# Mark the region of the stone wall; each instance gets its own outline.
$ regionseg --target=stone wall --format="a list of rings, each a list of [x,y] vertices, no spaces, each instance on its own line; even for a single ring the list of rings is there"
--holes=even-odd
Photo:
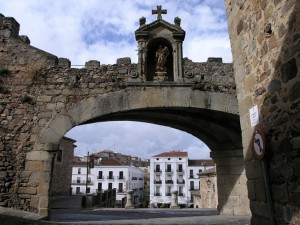
[[[54,159],[53,166],[51,185],[51,195],[54,196],[66,196],[70,195],[71,191],[72,170],[74,151],[75,146],[74,143],[76,141],[66,137],[63,137],[60,141],[58,147],[59,151],[56,152],[56,155]]]
[[[300,2],[296,0],[255,1],[235,0],[225,0],[231,44],[234,62],[235,79],[237,86],[244,155],[246,166],[246,172],[250,205],[252,213],[252,225],[258,225],[271,224],[269,215],[261,163],[253,158],[251,140],[255,128],[250,126],[249,109],[258,104],[260,122],[257,126],[264,131],[267,141],[267,156],[266,160],[271,189],[271,194],[276,224],[300,224],[300,191],[299,187],[300,169],[300,92]]]
[[[217,182],[217,178],[215,168],[213,168],[206,171],[204,171],[198,174],[200,181],[200,188],[199,192],[193,195],[194,208],[217,208],[218,203]]]
[[[121,107],[128,110],[140,106],[146,107],[171,106],[200,107],[237,114],[232,68],[231,64],[224,64],[219,60],[210,59],[207,63],[198,64],[185,59],[185,83],[136,83],[133,79],[137,65],[132,63],[130,58],[122,58],[112,65],[100,65],[99,61],[92,60],[85,63],[85,67],[80,69],[70,68],[71,62],[67,59],[57,57],[32,46],[28,37],[19,35],[19,23],[13,18],[0,15],[0,141],[0,205],[35,212],[47,216],[49,208],[50,186],[53,160],[59,139],[70,129],[79,124],[95,118],[99,110],[104,114],[109,114]],[[79,120],[66,116],[69,111]],[[112,103],[104,98],[110,94]],[[162,86],[169,86],[168,91],[163,91]],[[95,101],[100,96],[104,97],[99,102]],[[48,135],[41,135],[45,129]],[[214,85],[211,81],[218,81],[219,83]],[[172,99],[168,103],[163,99]],[[203,98],[208,98],[207,103]],[[128,82],[129,78],[134,81]],[[206,93],[201,93],[202,89]]]

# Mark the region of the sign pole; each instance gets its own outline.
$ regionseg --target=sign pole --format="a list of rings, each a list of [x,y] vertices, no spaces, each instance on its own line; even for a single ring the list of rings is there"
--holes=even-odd
[[[262,169],[264,180],[266,195],[268,204],[268,208],[270,219],[271,225],[275,225],[274,214],[272,199],[271,194],[268,176],[267,171],[265,158],[261,160],[262,165]]]
[[[272,200],[271,191],[269,183],[269,179],[267,171],[266,162],[264,158],[266,150],[266,141],[265,136],[262,130],[258,128],[256,128],[253,137],[253,147],[252,149],[254,158],[261,161],[263,176],[265,187],[265,189],[267,200],[269,214],[271,225],[275,225],[274,213]]]

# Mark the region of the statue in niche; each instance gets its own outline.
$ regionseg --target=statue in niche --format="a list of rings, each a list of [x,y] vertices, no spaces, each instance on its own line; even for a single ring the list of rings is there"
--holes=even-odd
[[[166,72],[167,70],[167,68],[165,66],[167,59],[168,54],[169,56],[169,51],[167,47],[167,46],[160,45],[157,51],[156,52],[156,72]]]

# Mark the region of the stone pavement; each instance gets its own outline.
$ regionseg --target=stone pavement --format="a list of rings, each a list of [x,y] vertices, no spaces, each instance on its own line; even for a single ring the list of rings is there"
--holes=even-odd
[[[0,221],[1,225],[52,225],[67,224],[72,225],[83,224],[87,225],[91,224],[178,224],[182,224],[186,225],[190,224],[207,225],[250,225],[250,216],[232,216],[216,215],[216,211],[204,209],[180,209],[176,210],[162,209],[136,209],[132,210],[120,209],[80,209],[82,210],[74,209],[64,209],[52,210],[52,215],[50,221],[41,220],[37,215],[32,213],[9,209],[4,209],[0,207]]]
[[[52,207],[49,221],[43,220],[36,214],[28,212],[0,207],[0,225],[58,225],[62,224],[75,225],[110,224],[163,224],[186,225],[190,224],[207,225],[250,225],[250,216],[230,216],[218,215],[216,209],[135,209],[109,208],[87,208],[85,209],[80,207],[80,196],[74,196],[66,198],[62,197],[52,199],[51,205]]]

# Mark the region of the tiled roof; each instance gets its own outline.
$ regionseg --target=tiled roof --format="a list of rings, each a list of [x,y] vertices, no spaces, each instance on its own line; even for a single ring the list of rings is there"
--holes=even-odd
[[[102,158],[102,160],[101,161],[97,161],[96,159],[95,163],[95,167],[96,165],[99,166],[121,166],[126,165],[116,159],[112,158]],[[86,166],[87,164],[87,162],[85,161],[77,161],[73,162],[73,164],[74,167],[78,166],[83,167],[81,166]]]
[[[110,150],[105,149],[99,152],[100,153],[114,153],[114,152]]]
[[[215,164],[213,160],[199,159],[201,160],[188,160],[188,166],[215,166]]]
[[[167,152],[161,153],[157,155],[151,156],[154,157],[187,157],[188,155],[188,153],[187,152],[175,151],[170,151],[172,152]]]
[[[197,174],[199,176],[207,175],[216,174],[216,169],[214,166],[213,168],[203,171]]]
[[[102,158],[102,160],[100,162],[100,167],[101,165],[106,166],[115,166],[126,165],[122,163],[116,159],[112,158]]]

